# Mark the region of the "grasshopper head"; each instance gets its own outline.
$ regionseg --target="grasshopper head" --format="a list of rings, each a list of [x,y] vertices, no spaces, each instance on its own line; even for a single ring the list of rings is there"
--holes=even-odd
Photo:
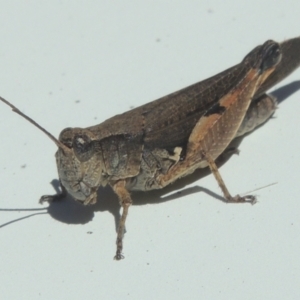
[[[97,144],[95,137],[89,130],[78,128],[68,128],[62,131],[58,140],[50,133],[28,116],[21,112],[18,108],[2,97],[0,97],[0,100],[12,108],[13,111],[21,116],[45,133],[58,147],[58,151],[56,153],[56,157],[58,172],[61,182],[68,192],[71,195],[77,200],[86,204],[92,204],[96,202],[97,198],[97,190],[100,185],[105,185],[107,181],[102,171],[104,167],[101,148]]]
[[[66,128],[60,133],[59,140],[68,150],[60,147],[56,153],[56,157],[58,172],[61,182],[71,196],[72,196],[77,200],[86,204],[92,204],[96,202],[97,198],[97,190],[101,184],[105,184],[105,180],[102,174],[103,166],[102,156],[94,136],[91,132],[85,129],[77,128]]]

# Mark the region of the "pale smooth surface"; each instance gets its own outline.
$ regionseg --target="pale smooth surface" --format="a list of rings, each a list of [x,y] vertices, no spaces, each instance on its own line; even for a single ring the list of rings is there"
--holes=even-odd
[[[191,183],[181,194],[176,194],[182,187],[175,184],[167,195],[156,193],[134,195],[135,205],[130,208],[124,247],[125,260],[118,262],[113,260],[115,249],[115,220],[118,210],[117,199],[108,188],[100,193],[102,201],[94,207],[88,208],[75,204],[69,199],[62,203],[40,206],[37,201],[41,195],[55,192],[49,182],[57,178],[54,156],[56,147],[45,135],[0,102],[1,155],[0,160],[0,209],[45,209],[41,211],[1,211],[0,225],[40,212],[46,213],[14,222],[0,228],[1,257],[0,280],[0,299],[265,299],[300,299],[300,185],[299,130],[300,92],[297,91],[281,104],[274,118],[242,142],[240,155],[232,157],[220,170],[232,194],[243,193],[277,182],[278,183],[255,192],[259,201],[256,205],[226,205],[211,195],[222,195],[212,175]],[[237,63],[253,48],[269,39],[280,41],[300,35],[300,0],[274,1],[269,0],[231,1],[2,1],[0,13],[0,95],[9,100],[56,136],[66,127],[85,127],[99,123],[112,116],[150,101],[213,75]],[[299,69],[274,89],[300,80]],[[200,187],[207,188],[209,193],[201,191]]]

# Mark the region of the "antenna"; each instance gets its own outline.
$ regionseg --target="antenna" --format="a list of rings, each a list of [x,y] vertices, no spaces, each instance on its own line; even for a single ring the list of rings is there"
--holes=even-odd
[[[12,111],[20,115],[28,121],[38,128],[48,136],[54,143],[66,153],[69,151],[70,151],[70,149],[58,140],[51,134],[37,123],[32,119],[23,113],[17,108],[8,101],[4,99],[4,98],[0,96],[0,100],[12,108]]]

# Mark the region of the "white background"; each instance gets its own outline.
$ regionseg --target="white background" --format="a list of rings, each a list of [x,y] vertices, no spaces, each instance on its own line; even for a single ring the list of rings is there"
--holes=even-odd
[[[212,175],[191,180],[181,194],[176,194],[186,182],[180,182],[164,192],[133,194],[135,204],[130,208],[124,245],[125,260],[118,262],[113,260],[115,249],[115,219],[118,214],[118,200],[108,188],[100,191],[98,205],[86,208],[68,199],[62,203],[40,206],[37,201],[41,195],[55,193],[50,183],[57,175],[54,154],[57,147],[43,134],[0,102],[0,134],[1,138],[0,175],[0,208],[18,211],[0,211],[0,262],[0,299],[300,299],[300,185],[299,130],[300,92],[297,91],[281,104],[274,119],[242,141],[240,155],[232,157],[220,170],[232,194],[243,193],[277,182],[278,183],[255,192],[259,201],[256,205],[227,205],[216,199],[221,193]],[[84,127],[97,124],[114,115],[143,104],[213,75],[237,63],[253,48],[269,39],[280,41],[300,35],[299,0],[274,1],[268,0],[236,1],[33,1],[2,1],[0,5],[0,95],[6,98],[56,136],[66,127]],[[299,69],[274,89],[293,82],[299,87],[300,73]],[[16,222],[6,223],[40,212],[45,212]],[[36,208],[43,211],[27,211]]]

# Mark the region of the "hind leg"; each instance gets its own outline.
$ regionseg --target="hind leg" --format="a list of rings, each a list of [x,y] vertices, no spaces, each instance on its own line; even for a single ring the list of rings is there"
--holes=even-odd
[[[250,107],[249,107],[241,125],[235,137],[242,136],[252,131],[267,121],[274,113],[277,108],[277,101],[275,97],[267,94],[264,94],[259,97],[251,102]]]
[[[238,195],[232,197],[227,188],[222,178],[214,159],[200,147],[193,152],[198,152],[198,163],[195,159],[195,154],[188,154],[184,160],[179,162],[171,168],[167,174],[158,176],[157,183],[162,187],[166,186],[178,179],[191,173],[198,168],[202,168],[208,166],[216,179],[222,191],[227,202],[232,203],[241,203],[248,202],[253,204],[257,201],[254,196],[250,195],[242,197]],[[275,98],[266,94],[264,94],[257,99],[253,100],[235,137],[241,136],[253,130],[268,120],[273,114],[277,107],[277,103]]]

